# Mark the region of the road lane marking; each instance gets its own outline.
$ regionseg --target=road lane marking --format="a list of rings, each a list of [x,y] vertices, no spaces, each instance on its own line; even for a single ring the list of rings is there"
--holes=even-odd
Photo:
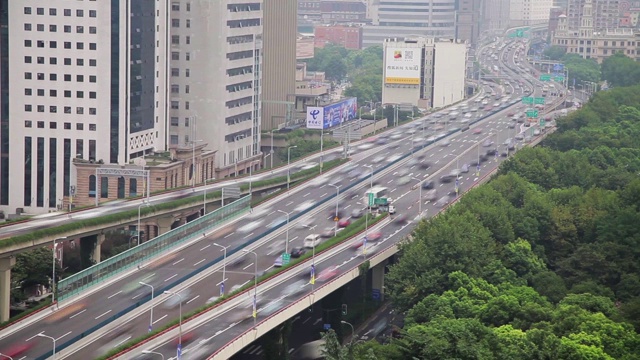
[[[105,312],[104,313],[94,318],[96,319],[96,320],[102,317],[103,316],[104,316],[111,312],[113,310],[109,310]]]
[[[128,337],[124,339],[115,345],[114,346],[113,348],[115,348],[119,346],[130,339],[131,339],[132,336],[128,336]]]
[[[310,319],[311,321],[311,317],[309,317],[303,321],[302,324],[306,324]]]
[[[305,194],[304,193],[303,197],[308,197],[306,196],[310,195],[310,192]]]
[[[241,288],[250,282],[250,280],[248,280],[246,281],[239,286],[239,288]]]
[[[175,274],[173,275],[165,280],[164,280],[165,282],[169,281],[174,278],[177,277],[177,274]]]
[[[235,234],[235,232],[233,232],[229,234],[223,237],[225,238],[225,239]]]
[[[56,341],[57,341],[62,338],[70,334],[72,331],[70,331],[68,332],[57,338],[56,337]]]
[[[166,313],[164,316],[160,317],[160,318],[155,320],[152,324],[152,325],[155,324],[160,321],[167,317]]]
[[[247,265],[248,266],[243,267],[243,270],[245,270],[251,266],[255,264],[253,262]]]
[[[156,275],[155,274],[155,273],[152,274],[142,279],[143,280],[145,280],[150,278]]]
[[[284,205],[287,207],[291,205],[292,203],[293,205],[293,201],[291,201],[286,204]]]
[[[185,303],[188,304],[200,297],[200,295],[195,296],[193,299],[191,299]]]
[[[177,261],[172,264],[174,266],[179,263],[185,260],[184,259],[183,257],[182,259],[181,259]]]
[[[199,261],[194,264],[193,266],[196,266],[204,262],[206,259],[203,259]]]
[[[327,193],[325,193],[320,196],[323,197],[327,195]]]
[[[298,238],[298,236],[295,236],[295,237],[289,240],[289,242],[292,242]]]
[[[207,245],[200,249],[200,251],[202,251],[206,249],[212,245],[209,245],[211,244]]]
[[[84,309],[79,312],[69,317],[69,319],[72,319],[77,316],[85,312],[88,309]],[[119,294],[117,293],[113,295],[112,296]]]
[[[244,237],[242,238],[245,239],[246,239],[254,234],[252,231],[251,233],[247,235]]]
[[[216,284],[216,286],[220,286],[222,283],[223,282],[227,280],[228,280],[228,278],[224,278],[226,279],[220,281],[220,282]]]
[[[345,210],[349,208],[350,206],[351,208],[351,204],[350,204],[345,207],[344,208]]]
[[[109,296],[108,299],[110,299],[115,296],[123,292],[121,291],[119,291]]]

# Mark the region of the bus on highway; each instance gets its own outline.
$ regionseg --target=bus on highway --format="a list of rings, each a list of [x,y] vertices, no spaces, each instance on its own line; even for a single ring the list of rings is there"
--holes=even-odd
[[[380,198],[386,198],[387,194],[387,188],[385,187],[379,186],[375,186],[368,190],[366,191],[364,197],[364,204],[369,204],[369,200],[370,194],[373,194],[373,199]],[[375,208],[374,209],[378,207],[378,205],[372,203],[371,208]]]

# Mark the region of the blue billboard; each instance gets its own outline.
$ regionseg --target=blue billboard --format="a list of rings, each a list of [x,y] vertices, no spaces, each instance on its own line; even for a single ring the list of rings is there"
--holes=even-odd
[[[355,119],[357,115],[357,98],[349,98],[333,104],[327,105],[323,107],[307,107],[307,127],[313,129],[326,129],[332,127],[338,126],[346,121]],[[322,125],[321,127],[318,120],[322,119]]]

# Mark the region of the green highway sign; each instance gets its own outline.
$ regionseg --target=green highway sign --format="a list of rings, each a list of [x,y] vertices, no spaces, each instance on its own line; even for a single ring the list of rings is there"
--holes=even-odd
[[[550,81],[551,79],[551,75],[547,74],[542,74],[541,76],[540,74],[539,80],[542,81]]]
[[[516,32],[516,37],[524,37],[524,29],[517,29]]]
[[[565,78],[563,77],[565,76],[556,76],[555,78],[554,76],[554,81],[559,82],[563,82]]]
[[[523,97],[522,99],[522,103],[525,104],[533,104],[534,102],[534,98],[532,97]]]
[[[538,110],[534,110],[530,109],[526,111],[526,116],[532,118],[537,118],[538,116]]]
[[[368,196],[368,206],[370,206],[374,205],[374,195],[373,193],[369,193]]]
[[[544,128],[546,124],[546,121],[544,119],[540,119],[539,124],[541,128]]]
[[[375,198],[374,203],[377,205],[387,205],[387,198]]]
[[[288,253],[283,253],[282,255],[282,259],[283,265],[286,265],[290,263],[291,255]]]
[[[536,97],[535,99],[534,97],[534,102],[532,102],[536,104],[540,104],[544,105],[545,103],[545,98],[541,97]]]

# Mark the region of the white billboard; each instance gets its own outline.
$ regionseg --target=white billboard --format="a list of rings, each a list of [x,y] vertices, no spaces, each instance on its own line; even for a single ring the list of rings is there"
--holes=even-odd
[[[418,85],[420,84],[421,62],[421,48],[397,48],[387,47],[385,57],[385,83],[390,84],[401,84]]]
[[[306,122],[306,127],[310,129],[323,129],[324,111],[324,107],[313,107],[307,107]]]

